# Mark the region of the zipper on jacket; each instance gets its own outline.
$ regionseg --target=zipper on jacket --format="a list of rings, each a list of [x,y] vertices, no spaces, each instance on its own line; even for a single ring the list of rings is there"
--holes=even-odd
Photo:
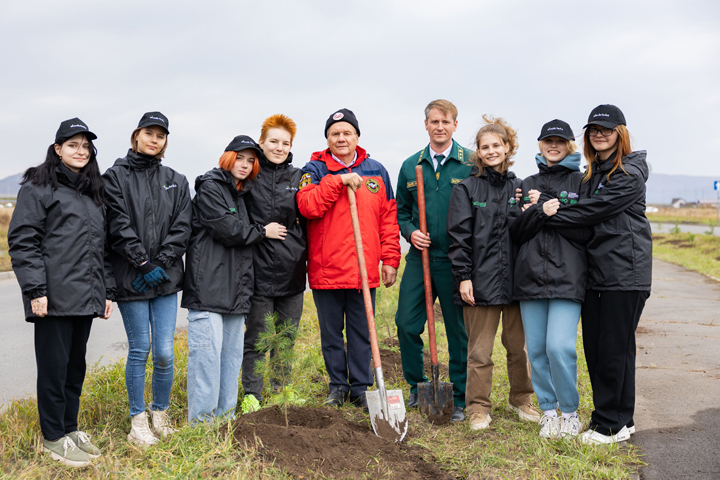
[[[152,202],[151,207],[153,226],[153,231],[155,235],[155,239],[151,246],[151,251],[150,258],[147,260],[151,262],[157,252],[155,250],[158,243],[159,236],[157,230],[157,224],[155,210],[155,199],[149,177],[148,170],[149,169],[145,169],[146,182],[149,189]]]
[[[94,257],[93,250],[93,244],[92,239],[93,235],[92,232],[91,221],[87,205],[81,194],[80,199],[82,203],[86,214],[88,233],[89,253],[88,257],[90,266],[90,280],[93,285],[93,288],[91,288],[91,297],[94,290],[94,280],[93,257]]]
[[[275,209],[276,183],[276,177],[277,167],[273,168],[272,187],[271,191],[272,193],[271,210],[271,214],[270,218],[271,222],[276,215]],[[271,280],[271,294],[275,294],[275,279],[277,263],[277,250],[274,244],[271,243],[273,252],[273,266]]]

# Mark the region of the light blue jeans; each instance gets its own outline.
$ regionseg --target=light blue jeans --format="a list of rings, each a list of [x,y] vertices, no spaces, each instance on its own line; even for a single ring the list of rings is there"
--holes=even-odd
[[[562,412],[571,413],[577,411],[579,404],[579,396],[577,388],[577,355],[576,351],[577,329],[582,303],[567,299],[541,299],[529,301],[521,301],[520,306],[523,326],[525,331],[528,355],[531,366],[532,382],[541,410],[551,410],[559,407]]]
[[[243,358],[244,340],[244,329],[246,314],[222,314],[205,311],[190,310],[188,317],[189,322],[188,335],[189,356],[187,378],[188,418],[190,423],[212,420],[219,417],[233,419],[238,400],[239,376]]]
[[[162,411],[168,408],[174,373],[173,367],[174,355],[173,348],[178,306],[177,293],[161,296],[152,299],[124,302],[118,302],[118,307],[121,313],[129,344],[129,350],[125,373],[131,418],[145,411],[144,395],[146,366],[149,353],[152,349],[153,370],[151,410]]]

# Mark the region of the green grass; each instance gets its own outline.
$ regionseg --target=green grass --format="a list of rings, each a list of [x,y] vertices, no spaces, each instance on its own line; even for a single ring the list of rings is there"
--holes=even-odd
[[[717,225],[718,215],[717,209],[712,207],[681,208],[663,207],[659,207],[658,212],[650,213],[646,213],[646,217],[652,222],[659,222],[670,225],[677,223],[712,225]]]
[[[124,377],[124,362],[90,368],[84,386],[79,423],[103,451],[103,456],[90,468],[79,471],[65,468],[48,460],[39,452],[40,436],[35,399],[12,402],[0,417],[0,478],[68,479],[73,478],[231,478],[274,479],[287,477],[263,461],[252,448],[236,448],[227,439],[227,427],[220,426],[192,428],[186,425],[187,405],[186,401],[187,339],[181,332],[175,342],[175,378],[169,411],[172,421],[179,429],[178,433],[150,449],[142,450],[128,444],[125,438],[130,428]],[[548,441],[538,438],[539,426],[519,421],[516,416],[505,411],[509,389],[505,356],[498,334],[494,350],[493,421],[489,430],[477,432],[469,430],[468,424],[432,427],[415,411],[408,412],[410,429],[405,442],[427,449],[427,459],[433,459],[454,476],[464,478],[550,479],[561,478],[626,478],[642,464],[639,449],[633,446],[584,446],[576,442]],[[319,330],[312,295],[305,295],[305,308],[296,346],[297,356],[293,369],[294,390],[307,401],[305,405],[320,407],[327,393],[327,378],[320,349]],[[379,337],[396,336],[394,316],[397,303],[398,285],[388,289],[377,289],[376,312]],[[590,386],[578,333],[578,367],[581,402],[579,413],[582,420],[587,421],[592,407]],[[440,322],[437,327],[440,362],[448,364],[445,330]],[[408,385],[401,382],[387,388],[403,388],[406,400],[409,393]],[[344,407],[350,419],[358,411],[353,407]],[[149,374],[146,386],[146,399],[150,398]]]
[[[702,273],[720,280],[720,237],[712,235],[702,234],[677,233],[675,234],[653,235],[653,256],[663,260]]]

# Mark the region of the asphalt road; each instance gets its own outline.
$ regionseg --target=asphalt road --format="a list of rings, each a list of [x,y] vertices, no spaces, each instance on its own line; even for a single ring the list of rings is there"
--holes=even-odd
[[[0,280],[0,309],[5,312],[0,318],[0,330],[2,337],[0,344],[0,410],[3,410],[6,403],[13,399],[36,394],[36,372],[33,337],[33,325],[25,321],[19,285],[15,279]],[[105,364],[127,356],[128,348],[127,339],[120,314],[115,303],[113,314],[108,320],[94,319],[88,344],[86,357],[88,365],[98,362]],[[178,308],[177,328],[187,327],[187,310]]]
[[[647,303],[638,328],[637,337],[638,353],[637,362],[635,423],[638,431],[630,441],[641,447],[647,467],[640,468],[640,478],[647,480],[676,479],[720,479],[720,369],[720,285],[699,274],[658,260],[654,260],[652,294]]]

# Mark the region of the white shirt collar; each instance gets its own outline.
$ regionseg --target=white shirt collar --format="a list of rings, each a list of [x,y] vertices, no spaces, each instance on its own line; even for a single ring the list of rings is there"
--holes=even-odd
[[[448,158],[452,149],[453,145],[452,140],[450,145],[445,151],[441,152],[435,152],[431,145],[429,148],[431,156],[432,159],[435,165],[438,165],[438,162],[436,158],[435,160],[435,156],[440,154],[444,155],[443,163],[447,158]]]
[[[341,164],[345,167],[347,168],[351,167],[356,163],[358,156],[357,151],[355,151],[354,157],[352,161],[349,165],[347,165],[341,160],[338,157],[331,153],[332,158],[337,162]]]

